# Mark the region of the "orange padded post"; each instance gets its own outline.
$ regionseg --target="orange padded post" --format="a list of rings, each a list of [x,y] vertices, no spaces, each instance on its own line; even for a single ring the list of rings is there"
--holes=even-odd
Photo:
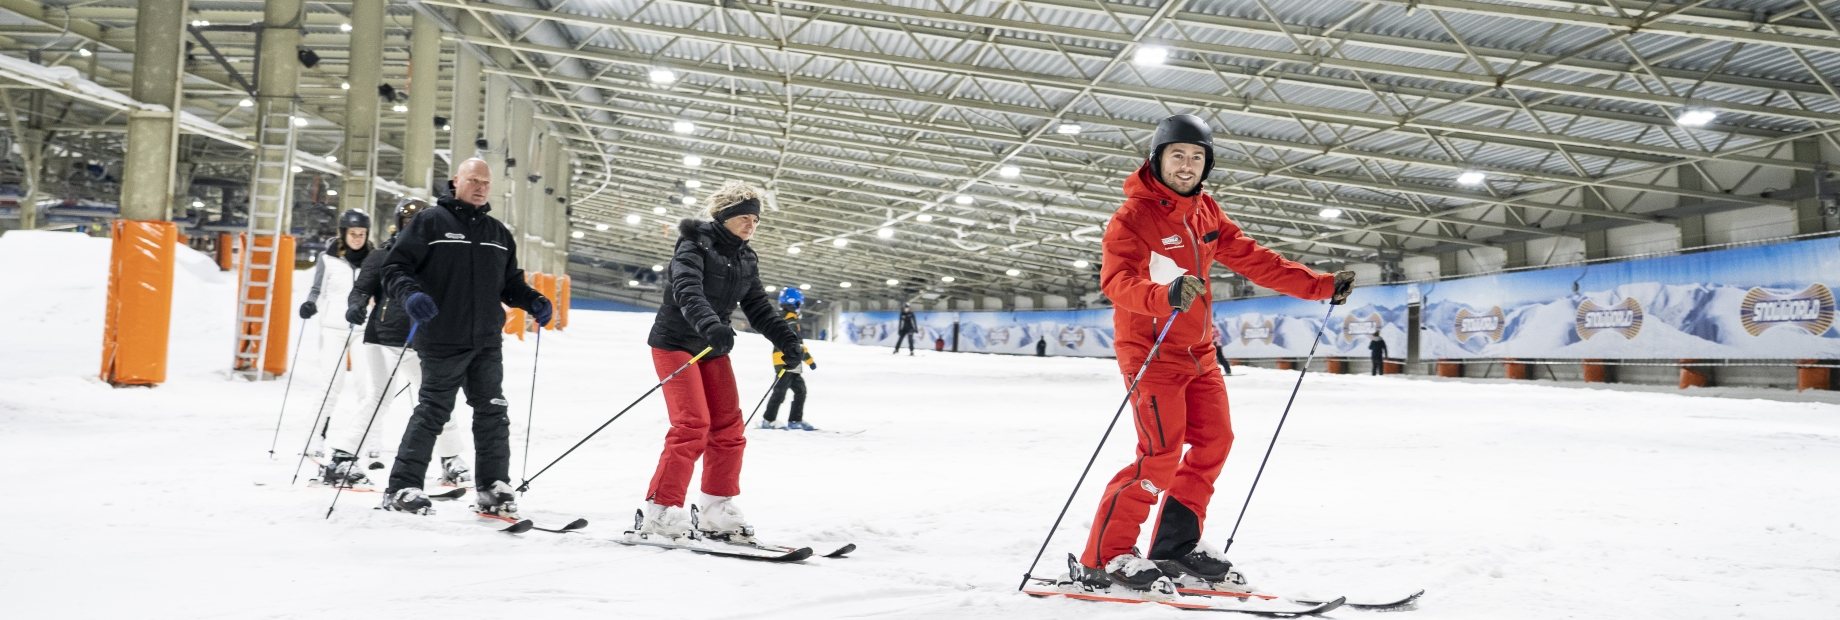
[[[1833,369],[1824,367],[1797,366],[1798,380],[1798,391],[1811,389],[1820,390],[1833,390]],[[1820,360],[1798,360],[1800,364],[1810,365],[1820,363]]]
[[[1585,360],[1582,369],[1583,380],[1588,383],[1608,383],[1612,381],[1610,374],[1610,367],[1599,360]]]
[[[572,278],[562,274],[559,278],[559,297],[555,307],[558,315],[557,324],[557,329],[566,329],[569,322],[569,313],[572,296]]]
[[[1403,374],[1405,370],[1405,363],[1400,361],[1388,360],[1384,361],[1385,373],[1390,375],[1395,374]]]
[[[1281,359],[1277,360],[1277,368],[1284,370],[1291,370],[1296,368],[1296,364],[1295,360],[1290,359]]]
[[[1441,360],[1437,362],[1437,377],[1456,378],[1462,376],[1462,365],[1454,362],[1446,362]]]
[[[524,338],[524,327],[526,323],[526,314],[524,310],[505,306],[506,320],[503,332],[508,335],[515,334],[521,342]]]
[[[152,386],[163,382],[166,377],[175,258],[178,229],[173,222],[117,220],[112,223],[112,244],[100,378],[114,386]]]
[[[1507,379],[1524,380],[1528,380],[1532,379],[1531,365],[1514,361],[1510,359],[1505,362],[1505,370]]]
[[[1689,387],[1709,387],[1712,383],[1710,375],[1706,368],[1689,365],[1695,360],[1680,360],[1681,367],[1679,387],[1683,389]]]
[[[216,260],[221,271],[232,271],[235,267],[235,243],[231,234],[227,232],[219,232],[217,238]]]
[[[1327,358],[1327,374],[1344,374],[1346,370],[1344,360],[1340,358]]]

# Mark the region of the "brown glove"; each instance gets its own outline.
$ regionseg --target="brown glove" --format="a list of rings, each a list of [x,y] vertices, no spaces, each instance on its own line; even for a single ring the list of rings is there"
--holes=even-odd
[[[1172,308],[1184,312],[1188,310],[1194,299],[1202,294],[1206,288],[1205,283],[1200,279],[1191,275],[1184,275],[1169,285],[1168,302]]]
[[[1355,274],[1352,271],[1344,270],[1335,273],[1334,291],[1330,300],[1332,305],[1337,305],[1344,304],[1352,290],[1354,283]]]

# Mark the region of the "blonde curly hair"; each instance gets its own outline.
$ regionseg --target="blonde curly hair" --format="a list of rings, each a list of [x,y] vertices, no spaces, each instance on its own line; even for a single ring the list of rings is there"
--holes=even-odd
[[[764,204],[767,200],[766,191],[742,180],[730,180],[711,194],[706,198],[705,215],[710,219],[715,219],[718,213],[725,208],[748,199],[754,199]]]

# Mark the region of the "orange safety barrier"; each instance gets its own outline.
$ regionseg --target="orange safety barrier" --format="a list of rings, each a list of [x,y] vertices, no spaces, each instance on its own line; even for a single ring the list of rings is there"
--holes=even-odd
[[[1294,359],[1279,359],[1276,363],[1278,368],[1284,370],[1291,370],[1296,369],[1297,365]]]
[[[261,370],[271,375],[278,376],[287,373],[291,322],[293,317],[291,287],[294,272],[295,238],[290,235],[275,236],[259,235],[252,239],[246,234],[239,235],[242,248],[241,259],[260,264],[272,263],[275,269],[251,269],[248,276],[255,282],[269,282],[273,290],[270,305],[265,307],[260,304],[238,301],[240,316],[260,317],[267,313],[268,330]],[[249,335],[260,334],[260,323],[249,323],[244,328]],[[239,360],[234,363],[235,369],[244,370],[247,364]],[[244,290],[243,276],[239,273],[239,291]],[[241,345],[253,348],[253,343]],[[276,254],[271,261],[270,253]]]
[[[572,297],[572,278],[562,274],[559,278],[559,300],[556,305],[558,316],[557,329],[566,329],[569,323],[569,313]]]
[[[165,381],[178,229],[173,222],[117,220],[112,223],[112,246],[100,378],[114,386],[153,386]]]
[[[1451,362],[1438,361],[1436,365],[1436,374],[1440,377],[1461,377],[1463,374],[1462,364]]]
[[[1611,368],[1599,360],[1586,360],[1582,368],[1583,380],[1588,383],[1608,383],[1612,381],[1610,372]]]
[[[506,335],[515,334],[521,342],[524,338],[524,327],[526,323],[526,313],[524,310],[505,306],[506,322],[503,331]]]
[[[1681,360],[1679,387],[1683,389],[1689,387],[1710,387],[1712,383],[1711,377],[1708,369],[1704,367],[1690,366],[1695,360],[1686,360]]]
[[[1505,374],[1508,379],[1523,380],[1528,380],[1532,379],[1532,365],[1508,360],[1505,363]]]
[[[1327,358],[1327,374],[1343,374],[1346,372],[1344,359],[1336,358]]]
[[[1405,363],[1400,361],[1386,360],[1384,364],[1386,374],[1403,374],[1405,370]]]
[[[1813,389],[1818,390],[1832,390],[1834,385],[1833,379],[1834,369],[1825,367],[1798,366],[1797,370],[1798,380],[1797,391]],[[1799,360],[1799,364],[1820,364],[1821,360]]]
[[[217,238],[216,258],[220,271],[230,271],[236,268],[235,256],[236,252],[236,246],[231,234],[227,232],[219,232]]]

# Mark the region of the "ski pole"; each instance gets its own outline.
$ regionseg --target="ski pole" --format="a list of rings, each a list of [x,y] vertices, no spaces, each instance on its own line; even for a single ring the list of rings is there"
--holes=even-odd
[[[378,402],[373,411],[360,437],[358,444],[354,449],[361,452],[363,445],[368,438],[368,434],[372,427],[383,403],[391,398],[388,390],[396,375],[404,358],[419,324],[412,322],[408,336],[405,340],[396,362],[380,393]],[[343,490],[348,486],[343,479],[335,483],[335,496],[328,508],[325,518],[329,519]]]
[[[351,339],[356,326],[350,326],[344,344],[336,360],[325,394],[322,399],[314,421],[309,428],[309,432],[301,450],[294,475],[289,485],[297,483],[300,469],[304,462],[314,432],[320,425],[320,420],[325,414],[324,407],[334,384],[338,379],[338,368],[344,364],[346,356],[349,351]]]
[[[1222,556],[1230,549],[1260,479],[1294,402],[1303,379],[1314,356],[1335,306],[1331,304],[1317,333],[1305,363],[1301,368],[1286,405],[1246,496],[1245,500],[1222,552]]]
[[[714,347],[707,347],[654,385],[650,389],[579,441],[566,451],[529,478],[523,480],[516,490],[519,494],[528,491],[529,484],[605,428],[659,389],[667,382],[697,362],[703,357],[712,351]]]
[[[742,429],[744,433],[751,426],[751,422],[760,409],[767,397],[773,393],[777,386],[783,379],[787,369],[783,368],[777,373],[774,381],[767,391],[761,398],[745,422]]]
[[[287,404],[293,378],[297,374],[296,369],[302,341],[307,328],[303,325],[296,339],[294,353],[289,364],[288,379],[284,388],[284,393],[273,436],[268,453],[272,461],[278,443],[278,439]]]
[[[533,354],[533,365],[531,385],[531,394],[528,402],[525,445],[523,453],[523,463],[520,470],[520,474],[528,472],[528,461],[531,435],[533,434],[534,408],[534,400],[536,391],[537,368],[540,357],[542,325],[536,325],[536,334],[535,350]]]
[[[1171,313],[1164,327],[1155,340],[1144,361],[1134,376],[1123,401],[1119,406],[1100,441],[1082,472],[1050,529],[1018,588],[1019,591],[1026,586],[1035,568],[1069,509],[1078,490],[1083,484],[1099,454],[1135,392],[1140,381],[1181,311],[1177,310]]]

